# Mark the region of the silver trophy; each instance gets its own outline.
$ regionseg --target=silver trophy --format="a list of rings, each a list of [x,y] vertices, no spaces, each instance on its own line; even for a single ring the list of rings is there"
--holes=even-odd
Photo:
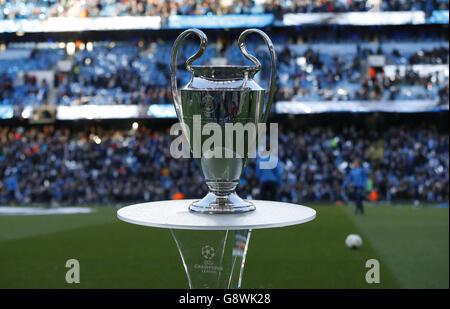
[[[216,128],[220,127],[222,142],[220,147],[214,144],[215,149],[200,150],[195,157],[204,176],[209,192],[205,197],[192,203],[189,207],[191,211],[214,214],[223,213],[240,213],[254,210],[255,206],[251,202],[244,200],[234,192],[254,150],[249,146],[253,144],[250,139],[257,141],[257,134],[245,134],[243,140],[237,140],[244,143],[244,152],[236,151],[236,137],[231,144],[226,141],[230,137],[225,134],[227,124],[240,124],[244,125],[251,123],[257,127],[259,123],[266,123],[271,109],[276,81],[276,56],[275,49],[269,37],[259,29],[247,29],[239,37],[238,44],[242,54],[254,64],[253,66],[236,66],[228,65],[214,66],[192,65],[192,63],[202,55],[207,45],[207,37],[203,32],[197,29],[188,29],[179,35],[172,48],[170,63],[170,75],[171,89],[176,112],[183,129],[184,134],[193,152],[194,138],[194,130],[202,130],[203,126],[209,124]],[[253,56],[249,54],[245,45],[245,38],[252,33],[256,33],[262,36],[268,47],[270,53],[271,73],[267,103],[264,105],[265,90],[255,82],[254,77],[261,68],[260,62]],[[188,84],[181,89],[181,96],[178,92],[176,73],[178,52],[184,39],[192,33],[196,34],[200,39],[200,47],[196,54],[187,59],[186,68],[192,76]],[[200,146],[207,140],[208,136],[201,135]],[[200,120],[201,125],[196,124]]]

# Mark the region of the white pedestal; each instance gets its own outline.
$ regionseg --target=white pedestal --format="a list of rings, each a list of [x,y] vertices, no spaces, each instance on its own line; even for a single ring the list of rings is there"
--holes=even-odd
[[[137,204],[125,207],[118,210],[117,215],[119,219],[134,224],[155,227],[172,229],[199,230],[233,230],[256,229],[280,227],[294,225],[304,223],[313,220],[316,215],[316,211],[308,207],[295,204],[269,201],[253,200],[256,210],[250,212],[237,214],[203,214],[189,211],[188,206],[195,200],[169,200]]]
[[[189,211],[189,205],[195,200],[169,200],[137,204],[118,209],[117,215],[119,219],[133,224],[170,229],[173,236],[183,262],[190,288],[240,288],[251,231],[255,229],[282,227],[304,223],[315,219],[316,211],[308,207],[299,205],[279,202],[252,200],[257,210],[244,213],[232,214],[206,214]]]

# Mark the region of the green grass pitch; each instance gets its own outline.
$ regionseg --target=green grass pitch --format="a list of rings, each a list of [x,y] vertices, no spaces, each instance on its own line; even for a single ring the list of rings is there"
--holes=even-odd
[[[297,226],[253,231],[249,248],[242,286],[248,288],[449,288],[449,217],[448,208],[423,207],[415,208],[408,204],[401,206],[367,206],[365,216],[354,216],[352,206],[337,206],[323,205],[311,206],[317,210],[317,217],[314,221]],[[187,288],[187,280],[174,242],[168,230],[138,226],[122,222],[116,219],[116,207],[96,207],[94,213],[86,214],[26,216],[0,216],[0,288]],[[66,261],[72,258],[79,259],[81,284],[69,284],[65,283]],[[367,284],[364,276],[368,270],[365,266],[366,259],[376,258],[380,263],[380,284]],[[349,250],[344,243],[345,237],[351,233],[361,234],[364,243],[360,250]]]

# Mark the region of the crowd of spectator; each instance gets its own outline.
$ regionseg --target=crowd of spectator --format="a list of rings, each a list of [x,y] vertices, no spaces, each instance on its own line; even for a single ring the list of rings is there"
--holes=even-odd
[[[171,199],[175,196],[187,198],[200,198],[207,192],[199,169],[194,159],[173,159],[170,154],[170,143],[174,137],[168,134],[168,130],[147,128],[142,126],[128,130],[112,130],[101,127],[93,127],[81,129],[46,126],[25,128],[0,126],[0,204],[14,203],[19,204],[39,203],[50,204],[104,204]],[[293,129],[281,128],[279,135],[279,174],[276,199],[293,202],[314,201],[345,201],[353,190],[342,191],[342,183],[352,162],[357,158],[362,161],[370,176],[367,191],[376,191],[380,200],[409,199],[434,202],[449,200],[449,132],[440,132],[427,126],[418,125],[413,129],[402,126],[393,126],[382,130],[358,128],[348,125],[341,128],[323,127],[310,127],[303,129]],[[259,198],[262,192],[257,165],[253,159],[241,180],[238,193],[245,198]]]
[[[290,44],[284,44],[282,49],[278,54],[279,63],[278,70],[278,89],[275,97],[276,101],[375,100],[405,100],[420,99],[445,101],[448,96],[448,77],[442,71],[434,71],[425,75],[421,75],[409,66],[416,64],[448,64],[448,48],[442,46],[437,48],[423,49],[409,55],[403,55],[396,49],[385,53],[381,47],[374,50],[356,45],[350,54],[338,55],[310,48],[303,51],[296,51]],[[84,104],[88,102],[99,102],[94,97],[100,89],[105,91],[102,95],[103,100],[110,104],[140,104],[171,103],[171,96],[167,64],[167,52],[165,57],[154,57],[150,66],[148,55],[140,53],[138,49],[121,53],[117,47],[109,51],[100,51],[95,50],[91,53],[84,52],[77,56],[72,70],[63,81],[59,88],[56,104]],[[385,55],[387,63],[403,62],[409,67],[402,75],[398,71],[389,77],[382,69],[366,68],[365,62],[370,55]],[[243,64],[243,57],[235,54],[238,50],[232,44],[223,54],[228,54],[230,64]],[[260,58],[264,63],[263,67],[269,67],[268,59],[262,52]],[[111,100],[104,100],[109,92]],[[262,82],[268,77],[264,75],[261,76]],[[299,63],[299,59],[303,59],[303,63]],[[105,65],[105,58],[109,61]],[[190,79],[186,77],[184,83]],[[126,62],[121,58],[126,57]]]
[[[58,49],[16,48],[12,48],[5,51],[10,55],[18,54],[23,56],[0,58],[0,105],[10,105],[18,107],[23,107],[27,105],[36,106],[48,103],[47,98],[52,85],[44,78],[39,82],[34,72],[44,70],[49,70],[53,68],[58,61],[64,57],[65,51]]]
[[[167,64],[162,63],[161,60],[150,61],[147,55],[141,55],[138,48],[129,45],[124,47],[115,47],[110,49],[96,48],[91,52],[84,51],[77,54],[71,70],[68,74],[65,74],[58,84],[58,93],[54,104],[58,105],[103,104],[142,104],[146,105],[162,103],[166,104],[171,102],[171,93],[168,86],[168,77]],[[164,85],[157,78],[157,74],[164,75]]]
[[[48,97],[49,90],[50,88],[47,81],[45,80],[39,85],[38,85],[36,77],[25,73],[22,77],[22,81],[20,85],[15,87],[13,85],[12,78],[4,73],[0,73],[0,104],[10,104],[14,106],[23,106],[27,104],[37,106],[35,105],[45,104]]]
[[[279,87],[275,97],[277,101],[313,101],[334,100],[338,101],[359,100],[398,100],[419,99],[433,100],[438,99],[443,103],[448,96],[448,76],[437,70],[422,74],[412,69],[412,65],[419,64],[448,64],[448,48],[443,46],[426,50],[422,49],[406,57],[395,48],[390,52],[384,52],[381,45],[375,50],[361,48],[358,44],[353,55],[331,55],[321,51],[309,48],[304,51],[296,52],[287,44],[278,55],[280,65],[279,70],[281,77],[278,83]],[[402,75],[398,69],[390,76],[380,67],[371,67],[367,64],[367,60],[370,55],[381,55],[386,57],[386,64],[400,64],[400,62],[407,67]],[[303,65],[298,65],[298,58],[303,59]]]
[[[81,17],[126,16],[160,16],[165,19],[170,15],[198,15],[213,14],[217,15],[228,14],[259,13],[273,13],[278,16],[285,13],[344,12],[377,10],[378,11],[401,11],[420,10],[428,12],[435,10],[448,10],[448,0],[428,0],[424,1],[414,0],[295,0],[291,1],[277,0],[208,0],[204,1],[190,0],[172,0],[168,1],[156,0],[85,0],[81,1],[69,0],[62,1],[46,0],[16,1],[0,0],[0,19],[35,18],[44,19],[50,17]]]

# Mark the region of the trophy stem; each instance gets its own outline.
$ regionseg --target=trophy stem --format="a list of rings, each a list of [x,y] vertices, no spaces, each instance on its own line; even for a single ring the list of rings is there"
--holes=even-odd
[[[217,182],[206,181],[210,192],[201,200],[193,202],[189,207],[190,211],[212,214],[220,214],[241,213],[255,210],[255,206],[250,202],[244,200],[237,195],[235,191],[238,182]]]

